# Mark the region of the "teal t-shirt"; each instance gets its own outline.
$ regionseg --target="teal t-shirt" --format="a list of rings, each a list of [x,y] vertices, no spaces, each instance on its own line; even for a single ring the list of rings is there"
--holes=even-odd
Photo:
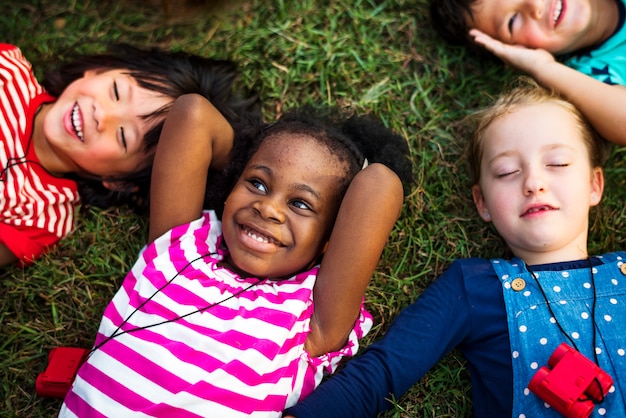
[[[599,80],[605,83],[613,85],[626,85],[626,26],[624,23],[626,12],[625,0],[616,0],[618,4],[619,16],[619,22],[615,33],[603,43],[596,48],[587,50],[566,58],[563,62],[568,66]]]

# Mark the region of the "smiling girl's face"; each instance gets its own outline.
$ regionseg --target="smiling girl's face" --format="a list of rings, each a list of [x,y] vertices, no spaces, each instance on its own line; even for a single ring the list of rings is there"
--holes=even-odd
[[[581,259],[587,257],[587,240],[589,208],[599,203],[603,188],[602,170],[591,165],[589,153],[579,125],[570,111],[552,101],[531,105],[518,105],[498,118],[485,130],[479,182],[473,189],[474,200],[480,215],[484,220],[492,221],[498,232],[505,240],[514,254],[530,264],[541,264],[550,262]]]
[[[265,139],[258,150],[248,163],[225,203],[222,219],[224,236],[229,252],[229,262],[250,276],[277,278],[289,277],[311,266],[324,249],[334,223],[341,200],[342,185],[347,168],[335,158],[326,145],[321,144],[315,139],[303,134],[278,133]]]
[[[50,171],[60,174],[71,172],[76,173],[86,173],[101,177],[121,177],[147,167],[151,156],[147,155],[144,150],[144,135],[155,122],[143,117],[172,102],[171,98],[163,96],[139,86],[133,77],[124,70],[112,70],[100,72],[90,70],[81,78],[71,83],[54,103],[48,105],[42,110],[43,124],[43,137],[48,145],[44,148],[48,154],[40,156],[42,163]],[[54,166],[50,167],[46,166],[45,161],[54,161]]]

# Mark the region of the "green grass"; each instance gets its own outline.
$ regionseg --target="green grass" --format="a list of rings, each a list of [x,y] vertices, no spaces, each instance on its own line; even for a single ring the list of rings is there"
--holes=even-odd
[[[264,114],[269,121],[285,110],[305,103],[326,103],[375,114],[409,140],[417,181],[366,295],[367,303],[377,322],[365,344],[380,338],[398,312],[416,298],[456,257],[503,255],[501,240],[475,215],[465,172],[463,154],[465,139],[456,131],[460,118],[490,101],[514,75],[497,62],[476,60],[463,50],[444,45],[428,25],[426,0],[376,0],[224,1],[217,6],[183,13],[180,8],[166,10],[161,1],[32,0],[0,3],[0,41],[18,45],[35,66],[38,75],[74,51],[91,52],[102,50],[106,42],[127,42],[140,46],[152,45],[219,58],[230,58],[240,63],[243,85],[257,90],[264,100]],[[91,346],[103,310],[134,261],[145,240],[147,221],[124,208],[105,211],[83,210],[74,233],[54,251],[28,269],[12,268],[0,272],[3,296],[0,300],[0,393],[2,417],[54,417],[61,402],[35,396],[35,377],[45,367],[48,349],[60,345]],[[462,358],[454,353],[445,358],[407,394],[394,402],[396,406],[385,417],[463,417],[471,415],[470,385]],[[607,167],[607,187],[604,204],[592,213],[591,253],[624,248],[626,223],[625,150],[616,150]]]

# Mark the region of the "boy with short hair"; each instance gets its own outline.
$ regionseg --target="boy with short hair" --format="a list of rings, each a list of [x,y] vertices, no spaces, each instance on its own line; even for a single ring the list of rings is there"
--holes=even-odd
[[[605,139],[620,145],[626,145],[626,86],[626,8],[624,0],[431,0],[430,12],[433,25],[440,35],[450,43],[470,45],[474,42],[488,50],[506,63],[526,73],[545,86],[557,90],[579,108],[593,126]],[[554,56],[562,57],[562,62],[557,61]]]

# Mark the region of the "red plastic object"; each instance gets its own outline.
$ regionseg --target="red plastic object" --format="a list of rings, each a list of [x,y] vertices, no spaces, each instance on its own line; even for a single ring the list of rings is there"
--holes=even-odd
[[[533,377],[528,386],[530,390],[564,416],[568,418],[587,418],[592,412],[596,403],[601,403],[613,384],[613,379],[597,365],[576,350],[563,342],[553,353],[548,362],[548,367],[541,367]]]
[[[51,350],[48,356],[48,365],[45,371],[38,375],[36,381],[36,392],[38,396],[45,397],[64,398],[72,383],[80,366],[87,357],[90,351],[86,349],[73,347],[58,347]]]

